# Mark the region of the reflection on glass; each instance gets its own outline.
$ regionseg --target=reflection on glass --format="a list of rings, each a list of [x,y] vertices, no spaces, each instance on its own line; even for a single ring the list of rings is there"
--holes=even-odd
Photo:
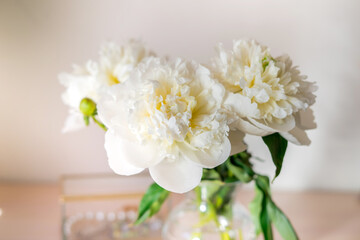
[[[80,175],[66,176],[61,179],[62,193],[60,200],[62,206],[63,240],[106,240],[127,239],[131,240],[144,239],[159,239],[165,213],[167,210],[165,205],[163,213],[152,218],[141,225],[135,226],[133,224],[137,216],[137,208],[143,194],[152,182],[150,177],[145,174],[132,177],[123,177],[111,174],[99,174],[95,175]]]

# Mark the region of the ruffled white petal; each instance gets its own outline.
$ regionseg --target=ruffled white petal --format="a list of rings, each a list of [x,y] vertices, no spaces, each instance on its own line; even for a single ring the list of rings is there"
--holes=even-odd
[[[122,175],[132,175],[141,172],[144,168],[135,167],[132,163],[132,155],[137,153],[135,149],[128,149],[135,152],[132,154],[124,148],[124,140],[115,135],[114,131],[108,131],[105,135],[105,148],[107,153],[109,166],[116,173]]]
[[[231,124],[231,128],[234,128],[239,130],[248,134],[259,136],[263,136],[271,134],[273,131],[274,130],[269,131],[256,126],[245,119],[240,118]]]
[[[272,122],[268,123],[263,120],[258,120],[250,118],[247,119],[253,124],[259,128],[263,129],[266,131],[274,133],[275,132],[284,132],[289,131],[295,127],[295,120],[293,116],[291,115],[284,119],[283,119],[281,123]]]
[[[245,134],[243,132],[239,131],[230,131],[229,134],[229,139],[231,143],[231,151],[230,155],[233,155],[238,153],[241,152],[245,151],[247,147],[244,142],[244,138]]]
[[[107,91],[98,102],[97,106],[99,118],[108,128],[112,128],[121,125],[126,125],[126,121],[127,113],[125,110],[124,101],[127,97],[129,93],[125,89],[124,84],[119,84],[111,87]]]
[[[307,133],[303,130],[297,127],[295,127],[295,128],[288,132],[284,132],[280,133],[284,138],[293,143],[297,145],[310,145],[311,142],[307,135]]]
[[[222,144],[218,146],[214,146],[208,149],[199,150],[194,148],[188,144],[178,144],[180,150],[180,154],[181,154],[187,159],[204,168],[213,168],[221,164],[226,161],[230,154],[231,148],[231,144],[228,138],[225,138]]]
[[[255,103],[251,103],[250,99],[240,94],[236,94],[229,92],[228,92],[226,97],[224,101],[224,105],[229,108],[230,111],[235,112],[241,117],[256,117],[259,115],[259,111],[257,108],[257,104]]]
[[[156,144],[150,143],[144,144],[146,143],[141,143],[136,139],[134,137],[131,132],[124,128],[118,128],[115,130],[109,129],[105,135],[111,135],[116,138],[117,145],[110,145],[113,147],[117,147],[118,156],[121,157],[132,164],[134,166],[138,168],[147,168],[155,165],[162,161],[165,156]],[[106,138],[105,143],[106,145]]]
[[[175,160],[168,160],[166,159],[157,165],[149,168],[150,175],[156,183],[165,189],[172,192],[178,193],[182,193],[187,192],[196,187],[200,183],[202,175],[202,167],[195,163],[184,158],[179,158]]]

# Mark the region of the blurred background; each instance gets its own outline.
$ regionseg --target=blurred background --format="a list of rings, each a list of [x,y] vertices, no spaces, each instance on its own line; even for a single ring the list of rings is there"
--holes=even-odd
[[[360,14],[360,0],[305,0],[301,1],[279,0],[225,0],[187,0],[177,1],[155,0],[148,1],[132,0],[123,1],[115,0],[63,0],[59,1],[37,0],[0,0],[0,183],[55,184],[61,175],[68,174],[110,172],[104,148],[104,132],[95,126],[68,134],[60,133],[69,110],[62,102],[60,97],[64,89],[59,83],[57,77],[60,72],[70,72],[72,63],[83,64],[89,59],[97,59],[100,44],[108,40],[120,43],[132,38],[140,38],[159,55],[179,56],[205,63],[215,54],[214,47],[217,42],[222,42],[229,48],[235,38],[253,38],[270,47],[273,55],[289,54],[302,73],[308,76],[309,81],[315,81],[319,87],[316,103],[313,108],[318,128],[308,132],[312,143],[309,147],[301,147],[289,144],[282,173],[273,184],[273,188],[282,191],[320,190],[358,193],[360,186],[360,93],[360,46]],[[274,168],[267,150],[260,138],[246,138],[249,149],[266,162],[256,161],[256,167],[261,173],[274,174]]]
[[[205,63],[214,55],[214,47],[217,42],[223,42],[227,47],[231,47],[233,38],[253,38],[270,47],[273,55],[289,54],[302,73],[319,86],[317,102],[313,108],[318,128],[309,132],[312,144],[308,147],[289,146],[282,173],[272,187],[289,190],[322,189],[358,191],[360,186],[360,113],[359,109],[360,97],[360,54],[359,1],[329,0],[310,1],[264,0],[243,1],[235,0],[219,1],[199,0],[167,1],[163,0],[141,1],[136,0],[122,1],[102,1],[88,0],[74,1],[18,0],[12,1],[0,0],[0,107],[1,111],[0,128],[0,179],[4,181],[56,182],[61,174],[70,173],[106,172],[110,170],[107,164],[102,130],[95,127],[67,134],[60,133],[69,109],[61,102],[60,96],[64,89],[58,82],[57,76],[60,72],[71,71],[72,63],[83,64],[89,59],[96,60],[100,44],[108,40],[120,43],[130,38],[140,38],[159,55],[179,56]],[[257,168],[264,173],[273,174],[274,170],[265,146],[258,138],[249,138],[249,149],[267,162],[257,162]]]

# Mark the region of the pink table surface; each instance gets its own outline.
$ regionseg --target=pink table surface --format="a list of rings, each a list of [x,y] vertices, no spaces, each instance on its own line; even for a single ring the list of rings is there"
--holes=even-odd
[[[301,239],[310,240],[356,240],[360,239],[360,199],[359,194],[351,193],[345,193],[323,192],[315,191],[317,192],[304,192],[300,193],[292,192],[277,192],[273,193],[273,197],[278,205],[287,213],[294,225]],[[61,215],[59,201],[59,197],[60,191],[58,185],[44,184],[40,184],[0,183],[0,208],[2,212],[0,219],[0,240],[61,240]],[[241,193],[243,203],[247,203],[252,199],[253,195],[252,191],[245,190]],[[275,239],[281,239],[278,235]]]

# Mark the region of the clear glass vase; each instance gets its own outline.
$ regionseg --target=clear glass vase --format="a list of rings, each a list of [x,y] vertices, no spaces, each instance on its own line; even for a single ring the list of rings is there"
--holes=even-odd
[[[255,239],[255,229],[250,216],[247,210],[238,200],[240,183],[224,183],[217,181],[203,181],[196,189],[187,195],[185,200],[172,210],[164,225],[162,235],[164,240],[251,240]]]

